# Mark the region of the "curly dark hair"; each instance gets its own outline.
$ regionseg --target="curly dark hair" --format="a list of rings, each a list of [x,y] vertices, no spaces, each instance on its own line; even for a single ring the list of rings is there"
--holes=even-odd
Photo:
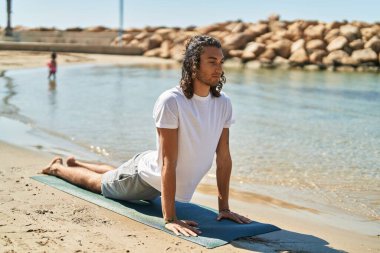
[[[221,48],[221,43],[216,39],[212,37],[205,35],[196,35],[189,39],[186,44],[186,49],[182,66],[182,76],[180,82],[180,86],[185,96],[189,99],[193,97],[194,91],[193,83],[197,73],[200,67],[200,57],[205,47],[212,47]],[[226,79],[223,72],[217,85],[210,88],[212,95],[219,98],[222,88],[226,81]]]

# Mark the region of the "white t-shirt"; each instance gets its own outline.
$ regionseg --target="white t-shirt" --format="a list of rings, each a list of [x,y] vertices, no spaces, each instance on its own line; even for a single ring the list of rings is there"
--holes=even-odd
[[[157,128],[165,128],[174,129],[178,128],[178,152],[176,174],[176,200],[184,202],[190,201],[197,186],[203,177],[211,168],[216,150],[223,128],[229,128],[233,122],[232,115],[232,106],[229,98],[222,92],[220,97],[214,97],[211,93],[206,97],[201,97],[194,94],[191,99],[187,99],[183,93],[181,88],[178,86],[162,93],[156,102],[153,112],[153,116]],[[156,141],[157,151],[148,152],[141,157],[139,164],[139,174],[145,181],[161,192],[161,173],[162,163],[160,155],[159,137],[156,132]]]

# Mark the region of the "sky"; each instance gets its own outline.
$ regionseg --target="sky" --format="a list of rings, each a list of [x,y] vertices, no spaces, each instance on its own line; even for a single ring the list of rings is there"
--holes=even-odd
[[[282,20],[290,20],[301,19],[325,21],[325,22],[346,20],[350,21],[357,20],[371,22],[380,22],[380,0],[192,0],[188,1],[178,0],[124,0],[124,28],[141,28],[147,26],[187,27],[192,25],[200,26],[232,20],[242,20],[246,22],[254,22],[265,19],[271,14],[275,13],[279,14]],[[112,28],[119,27],[119,0],[65,0],[61,1],[55,0],[12,0],[12,26],[20,25],[30,27],[55,27],[61,29],[72,27],[88,27],[100,25]],[[0,26],[6,26],[6,0],[0,0]]]

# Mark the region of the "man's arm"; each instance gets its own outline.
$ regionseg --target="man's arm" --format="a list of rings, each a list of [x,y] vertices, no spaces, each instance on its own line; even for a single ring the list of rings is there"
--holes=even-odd
[[[218,192],[218,198],[219,214],[217,218],[219,220],[225,218],[233,220],[238,223],[249,223],[252,221],[247,218],[236,213],[231,212],[229,206],[229,189],[230,179],[232,167],[232,161],[230,153],[229,144],[229,128],[224,128],[220,137],[216,152],[216,162],[217,168],[216,172]]]
[[[195,236],[201,232],[191,226],[198,226],[197,222],[191,221],[183,221],[177,220],[175,208],[176,177],[176,171],[178,152],[178,129],[173,129],[157,128],[159,139],[161,151],[160,155],[162,160],[161,183],[161,197],[163,217],[166,223],[165,227],[173,232],[178,235],[181,233],[187,236]]]
[[[216,153],[216,163],[217,167],[216,174],[217,178],[218,196],[218,201],[219,211],[225,210],[229,210],[229,188],[230,178],[232,167],[232,162],[230,154],[229,145],[229,128],[224,128],[221,135],[217,148]]]
[[[160,142],[161,152],[162,166],[162,173],[161,171],[162,178],[161,182],[162,204],[163,218],[164,216],[165,221],[176,220],[175,203],[176,181],[176,168],[178,152],[178,129],[171,129],[157,128]]]

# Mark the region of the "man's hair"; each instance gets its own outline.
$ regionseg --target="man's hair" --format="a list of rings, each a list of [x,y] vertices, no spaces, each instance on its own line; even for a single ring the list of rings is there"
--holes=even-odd
[[[221,48],[221,43],[216,39],[212,37],[205,35],[196,35],[188,40],[186,44],[186,49],[183,62],[182,69],[182,75],[180,85],[185,96],[189,99],[193,97],[194,92],[194,88],[193,84],[200,66],[200,62],[201,56],[205,47],[212,47]],[[210,88],[212,96],[219,97],[221,92],[222,88],[226,81],[226,79],[223,72],[217,85]]]

